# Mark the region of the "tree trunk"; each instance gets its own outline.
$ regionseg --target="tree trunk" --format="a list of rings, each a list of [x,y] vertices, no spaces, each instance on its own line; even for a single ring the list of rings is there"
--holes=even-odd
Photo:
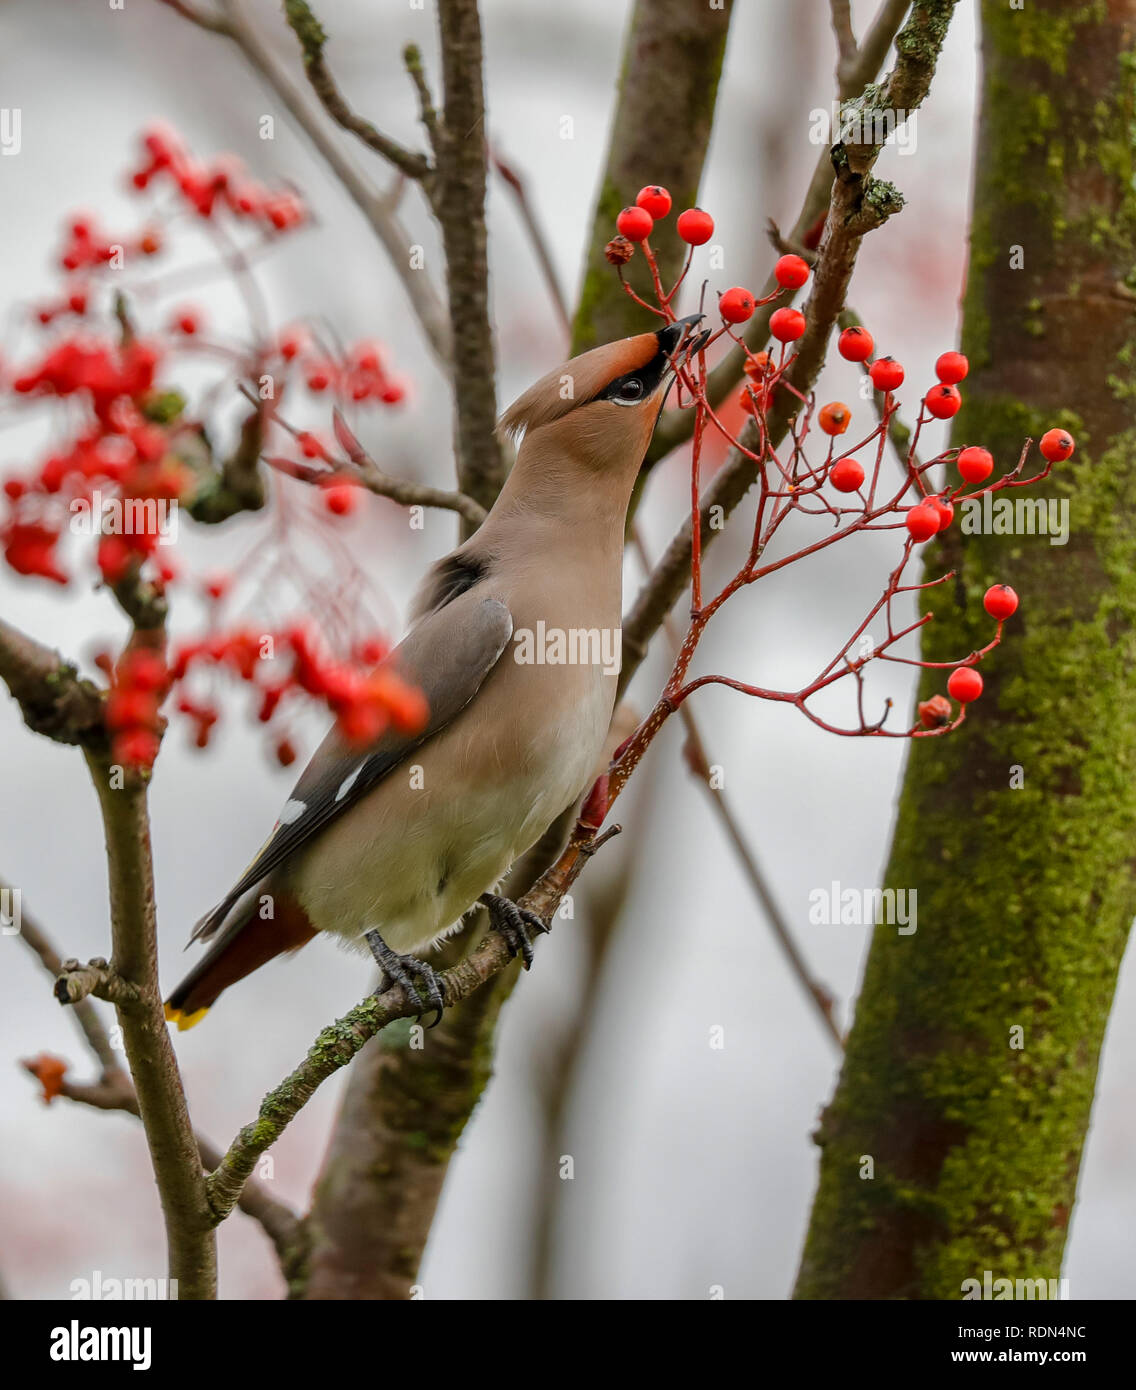
[[[956,659],[989,640],[981,596],[991,582],[1011,582],[1023,600],[1001,646],[984,663],[985,692],[957,734],[912,744],[886,883],[918,893],[918,931],[908,937],[877,927],[840,1083],[819,1127],[820,1180],[797,1287],[798,1298],[959,1298],[967,1279],[1059,1277],[1105,1028],[1136,897],[1136,635],[1136,437],[1132,412],[1136,241],[1132,130],[1136,65],[1136,0],[1071,5],[1062,0],[1032,0],[1022,9],[984,0],[980,129],[963,343],[972,364],[953,441],[987,445],[1003,470],[1015,463],[1023,440],[1058,424],[1075,433],[1079,451],[1045,482],[1015,495],[1070,502],[1069,544],[1053,547],[1044,535],[964,535],[959,523],[928,552],[928,577],[954,567],[960,578],[926,596],[937,617],[924,634],[928,660]],[[920,698],[943,688],[942,672],[926,672]]]

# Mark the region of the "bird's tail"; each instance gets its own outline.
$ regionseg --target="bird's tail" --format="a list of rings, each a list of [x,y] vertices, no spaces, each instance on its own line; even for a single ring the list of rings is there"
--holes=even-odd
[[[299,949],[315,934],[306,914],[292,899],[275,893],[267,898],[269,916],[264,915],[264,896],[253,890],[228,908],[221,933],[205,954],[165,1001],[165,1017],[183,1031],[192,1027],[201,1019],[223,991],[277,955]],[[212,920],[216,910],[202,921]]]

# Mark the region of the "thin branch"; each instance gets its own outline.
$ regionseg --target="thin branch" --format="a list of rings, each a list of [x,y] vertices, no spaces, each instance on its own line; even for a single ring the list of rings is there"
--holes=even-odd
[[[438,0],[438,16],[444,109],[442,123],[437,133],[436,174],[428,190],[432,208],[439,224],[446,256],[451,339],[461,345],[461,368],[452,375],[455,399],[455,448],[458,489],[489,510],[508,473],[497,429],[495,351],[489,304],[487,239],[485,217],[487,161],[481,24],[476,0]]]
[[[851,0],[830,0],[831,21],[837,45],[839,58],[838,73],[852,65],[858,56],[858,47],[852,25],[851,10]]]
[[[305,1060],[277,1087],[263,1099],[257,1120],[242,1129],[207,1182],[214,1221],[219,1222],[229,1215],[260,1155],[276,1140],[325,1079],[350,1062],[366,1042],[395,1019],[413,1017],[417,1011],[398,984],[379,995],[370,996],[318,1035]],[[615,825],[597,838],[592,827],[578,823],[566,848],[555,863],[520,900],[520,904],[548,921],[591,855],[619,829]],[[512,957],[500,933],[490,932],[474,951],[439,976],[447,1008],[467,997],[509,965]]]
[[[417,45],[409,44],[403,50],[404,65],[417,93],[420,118],[427,132],[432,151],[437,152],[439,133],[439,121],[427,80],[420,50]]]
[[[299,41],[309,82],[324,108],[336,123],[358,137],[369,148],[383,157],[409,178],[420,180],[432,173],[428,158],[422,153],[409,150],[377,129],[372,123],[355,113],[340,91],[324,60],[323,51],[328,36],[305,0],[284,0],[285,18]]]
[[[116,1052],[94,1006],[87,998],[72,1000],[74,1016],[82,1031],[89,1047],[99,1064],[104,1077],[125,1076]],[[63,972],[64,963],[44,930],[22,903],[19,937],[37,957],[48,974],[55,978]],[[0,889],[9,889],[10,885],[0,879]]]
[[[166,1224],[170,1276],[178,1279],[181,1298],[210,1299],[216,1295],[216,1251],[197,1144],[191,1127],[182,1084],[164,1016],[158,982],[155,899],[145,779],[115,772],[104,758],[86,754],[102,815],[107,851],[114,974],[132,987],[136,997],[116,999],[117,1011]]]
[[[0,618],[0,676],[19,705],[26,724],[34,731],[58,742],[98,746],[105,742],[103,694],[92,682],[80,677],[76,668],[57,654]]]
[[[842,308],[862,237],[902,207],[902,199],[895,188],[871,176],[882,145],[850,142],[832,147],[832,163],[836,175],[805,313],[808,325],[787,378],[789,388],[779,390],[767,422],[768,438],[774,448],[783,439],[822,367],[831,330]],[[948,26],[958,0],[915,0],[909,21],[896,40],[898,59],[894,70],[875,95],[873,108],[911,112],[921,105],[929,89]],[[648,642],[689,582],[692,546],[690,523],[687,519],[637,597],[623,624],[624,663],[620,678],[620,692],[626,688],[645,655]],[[758,442],[756,424],[751,420],[739,439],[744,449],[735,448],[703,496],[700,517],[701,545],[709,545],[720,531],[720,518],[729,516],[755,479],[752,449]],[[872,129],[872,120],[862,122],[862,130]]]
[[[268,86],[318,152],[358,208],[385,249],[438,363],[448,374],[451,369],[450,335],[444,308],[432,281],[423,269],[411,269],[409,253],[410,239],[395,214],[390,199],[359,174],[269,47],[265,45],[246,16],[240,0],[221,0],[224,20],[201,26],[232,40],[248,63]]]
[[[711,765],[702,734],[689,701],[684,701],[679,707],[679,714],[686,733],[685,757],[689,768],[705,789],[714,812],[740,860],[744,872],[786,957],[792,972],[815,1007],[823,1027],[842,1050],[843,1040],[833,1014],[834,997],[826,987],[814,979],[795,939],[790,925],[783,914],[731,807],[724,791],[712,786]],[[640,529],[636,526],[632,530],[632,542],[645,571],[650,572],[650,565]],[[669,616],[664,620],[664,629],[673,652],[677,655],[683,643]]]
[[[514,195],[518,209],[539,263],[546,286],[553,301],[561,325],[568,336],[571,332],[571,318],[565,297],[557,276],[547,241],[540,227],[527,194],[526,186],[517,172],[497,152],[490,152],[494,167]]]
[[[101,1109],[126,1112],[140,1117],[137,1095],[91,999],[78,995],[70,1000],[72,1011],[100,1068],[100,1079],[88,1084],[61,1080],[60,1093],[67,1099]],[[258,1221],[274,1244],[287,1277],[301,1256],[304,1245],[303,1223],[288,1206],[269,1194],[261,1183],[251,1178],[242,1193],[239,1205],[242,1212]],[[39,960],[46,972],[57,979],[76,963],[63,960],[46,932],[21,903],[20,938]],[[221,1160],[221,1151],[206,1138],[197,1134],[196,1139],[203,1168],[211,1171]],[[0,879],[0,888],[9,886]]]
[[[512,191],[521,218],[534,251],[549,294],[555,306],[560,325],[568,335],[571,331],[571,315],[552,260],[552,255],[528,197],[526,186],[512,164],[508,164],[492,149],[491,156],[495,169]]]
[[[884,0],[847,77],[848,92],[841,91],[841,97],[857,94],[874,79],[910,6],[910,0]],[[821,150],[798,215],[786,239],[794,247],[816,247],[819,227],[825,220],[833,179],[830,151],[827,147]],[[669,411],[661,420],[648,450],[647,463],[650,467],[689,439],[692,426],[691,411]],[[745,355],[741,348],[734,348],[710,373],[706,397],[712,406],[720,405],[742,380]],[[787,301],[782,301],[759,308],[747,325],[744,341],[751,350],[761,349],[769,339],[769,319],[775,308]],[[760,301],[779,288],[772,272],[756,297]]]

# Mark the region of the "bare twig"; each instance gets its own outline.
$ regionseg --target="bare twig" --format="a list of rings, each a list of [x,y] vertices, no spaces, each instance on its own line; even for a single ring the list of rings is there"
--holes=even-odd
[[[164,1016],[158,982],[155,901],[145,780],[115,775],[104,758],[87,753],[88,764],[101,809],[107,849],[114,974],[131,989],[115,1001],[166,1224],[170,1276],[178,1279],[181,1298],[212,1299],[217,1291],[215,1243],[196,1141],[190,1123],[183,1089]]]
[[[62,743],[101,746],[105,739],[102,692],[91,682],[79,676],[76,668],[54,652],[0,618],[0,676],[19,705],[25,721],[33,731]]]
[[[857,57],[858,48],[852,25],[850,0],[830,0],[831,19],[839,57],[838,72],[851,65]]]
[[[224,18],[202,23],[202,16],[174,3],[170,6],[204,28],[230,39],[237,46],[248,63],[274,93],[315,148],[361,212],[384,247],[437,360],[448,374],[451,358],[449,330],[441,300],[426,270],[412,268],[409,255],[410,239],[395,214],[392,201],[358,172],[272,52],[247,18],[241,0],[220,0]]]
[[[60,1083],[60,1094],[73,1101],[101,1109],[121,1111],[140,1116],[136,1093],[104,1026],[89,998],[78,995],[70,999],[73,1015],[80,1026],[89,1047],[100,1067],[99,1080],[88,1083],[71,1082],[64,1077]],[[287,1276],[303,1250],[303,1226],[293,1211],[268,1193],[261,1183],[251,1178],[242,1192],[239,1206],[243,1212],[259,1222],[276,1248]],[[35,954],[46,971],[54,977],[59,977],[78,962],[63,961],[47,933],[22,904],[19,936],[24,944]],[[197,1143],[204,1169],[211,1170],[221,1161],[221,1152],[208,1140],[198,1134]]]
[[[324,108],[335,122],[358,137],[369,148],[383,157],[410,179],[422,179],[431,173],[429,160],[422,153],[409,150],[377,129],[372,123],[355,113],[341,93],[325,62],[323,52],[327,36],[320,23],[305,0],[284,0],[285,18],[299,41],[309,82]]]
[[[540,227],[528,196],[525,184],[516,170],[494,151],[491,155],[496,171],[513,193],[524,225],[537,258],[547,288],[555,306],[560,323],[567,335],[571,333],[571,319],[566,300],[554,267],[547,241]]]
[[[787,959],[790,969],[815,1007],[823,1026],[839,1047],[843,1049],[843,1041],[833,1013],[834,997],[828,989],[813,977],[796,941],[791,927],[782,912],[723,790],[713,787],[710,762],[701,731],[689,701],[683,701],[678,710],[686,735],[685,757],[689,768],[705,789],[715,815],[736,853],[752,889],[765,913],[773,932]],[[645,571],[650,573],[650,565],[640,528],[632,528],[632,542]],[[664,629],[673,652],[677,655],[683,642],[669,615],[664,621]]]
[[[485,217],[487,164],[481,28],[477,0],[438,0],[438,15],[444,102],[443,121],[437,133],[436,174],[428,193],[440,227],[446,256],[452,342],[461,344],[461,368],[452,374],[455,399],[455,447],[458,488],[488,511],[507,476],[505,458],[496,429],[496,383],[494,343],[489,310],[487,243]]]

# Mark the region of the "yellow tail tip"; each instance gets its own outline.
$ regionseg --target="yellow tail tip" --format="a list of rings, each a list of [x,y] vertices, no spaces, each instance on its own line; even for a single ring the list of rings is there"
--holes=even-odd
[[[185,1031],[195,1026],[208,1013],[208,1007],[204,1007],[185,1015],[181,1009],[166,1003],[164,1007],[165,1020],[176,1024],[179,1031]]]

